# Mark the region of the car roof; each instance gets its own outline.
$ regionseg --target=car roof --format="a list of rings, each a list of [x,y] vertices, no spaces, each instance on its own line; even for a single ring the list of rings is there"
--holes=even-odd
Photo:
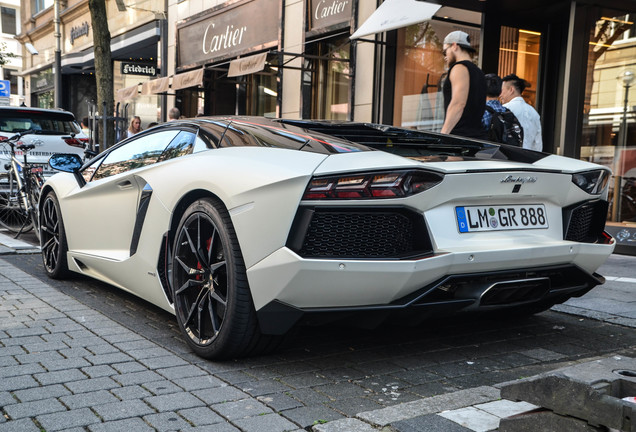
[[[329,154],[336,153],[343,153],[373,150],[368,147],[343,138],[308,130],[298,126],[281,122],[271,118],[252,116],[209,116],[175,120],[163,123],[156,128],[163,129],[177,127],[189,127],[196,126],[213,134],[218,132],[219,126],[226,130],[225,137],[222,141],[221,147],[229,147],[251,145],[292,149]],[[268,139],[256,130],[275,137],[275,139]]]
[[[66,115],[70,116],[74,119],[73,113],[62,109],[48,109],[35,107],[5,106],[0,106],[0,116],[4,112],[13,115],[21,113],[36,113],[40,115],[45,114]]]

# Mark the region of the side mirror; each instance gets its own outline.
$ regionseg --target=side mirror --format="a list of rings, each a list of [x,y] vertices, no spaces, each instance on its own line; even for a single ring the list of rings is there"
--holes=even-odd
[[[54,169],[60,171],[69,173],[73,173],[80,187],[84,186],[86,182],[83,176],[79,173],[79,169],[83,163],[81,158],[76,154],[65,154],[61,153],[52,155],[49,160],[49,165]]]

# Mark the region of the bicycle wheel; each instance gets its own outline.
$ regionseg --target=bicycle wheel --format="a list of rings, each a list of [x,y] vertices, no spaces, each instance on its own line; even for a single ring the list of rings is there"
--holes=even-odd
[[[28,189],[28,199],[30,206],[30,218],[33,223],[34,232],[38,240],[40,239],[40,229],[39,210],[38,205],[41,193],[41,189],[44,182],[43,178],[39,174],[35,173],[31,173],[28,178],[29,184]]]
[[[10,231],[17,233],[27,232],[33,228],[32,220],[22,201],[14,172],[10,169],[7,175],[7,181],[0,183],[0,225]]]

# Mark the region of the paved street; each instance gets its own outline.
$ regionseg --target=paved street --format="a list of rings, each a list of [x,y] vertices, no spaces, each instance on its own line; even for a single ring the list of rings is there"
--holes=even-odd
[[[582,297],[537,316],[506,321],[468,318],[438,319],[413,328],[389,324],[373,330],[334,326],[300,329],[284,348],[268,356],[221,362],[206,361],[195,356],[183,342],[172,315],[108,285],[79,277],[64,282],[46,279],[39,256],[28,246],[0,235],[0,322],[0,431],[41,430],[107,431],[134,430],[278,431],[313,430],[322,432],[391,430],[396,431],[496,431],[499,418],[533,407],[499,400],[499,384],[590,359],[618,355],[636,357],[636,257],[612,256],[600,271],[609,281]]]

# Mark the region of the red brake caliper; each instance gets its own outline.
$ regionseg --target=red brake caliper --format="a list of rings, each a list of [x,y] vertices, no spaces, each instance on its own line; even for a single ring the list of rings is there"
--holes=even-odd
[[[211,243],[212,239],[210,236],[210,238],[206,240],[206,250],[209,250]],[[197,262],[197,270],[201,270],[203,267],[201,263],[199,262]],[[202,274],[198,274],[196,277],[196,280],[201,280],[203,279],[203,275]]]

